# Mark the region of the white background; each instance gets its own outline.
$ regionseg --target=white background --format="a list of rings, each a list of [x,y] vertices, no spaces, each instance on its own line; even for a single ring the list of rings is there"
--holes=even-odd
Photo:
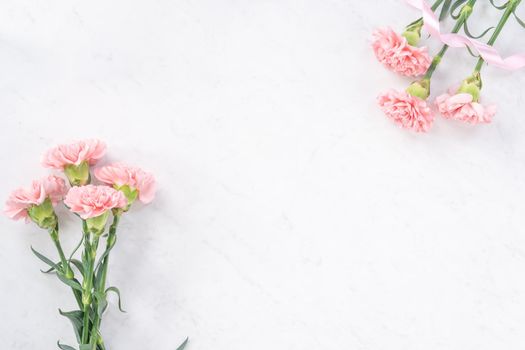
[[[524,74],[485,68],[482,101],[497,103],[500,109],[492,124],[474,127],[438,119],[428,134],[420,135],[401,130],[384,117],[375,105],[376,94],[391,87],[402,89],[411,81],[383,70],[370,51],[370,33],[378,26],[390,25],[399,30],[418,16],[401,1],[299,0],[93,0],[5,0],[0,6],[0,161],[2,165],[0,197],[5,199],[11,190],[47,173],[38,163],[42,152],[56,144],[87,136],[106,140],[110,151],[104,162],[123,160],[154,172],[160,186],[154,204],[135,208],[123,218],[117,246],[111,258],[110,284],[120,287],[126,314],[118,313],[114,297],[102,327],[109,350],[174,349],[187,336],[191,337],[187,350],[338,349],[403,350],[522,350],[525,346],[525,155]],[[29,252],[30,245],[51,256],[56,254],[47,233],[34,226],[2,218],[0,255],[1,297],[0,339],[5,349],[54,349],[56,340],[75,343],[70,323],[56,311],[75,307],[70,292],[53,277],[40,274],[41,263]],[[451,50],[434,76],[433,96],[467,76],[476,62],[463,50]],[[524,48],[523,29],[512,21],[496,45],[507,55]],[[80,237],[78,222],[62,208],[62,238],[68,252]],[[477,33],[497,20],[498,13],[482,0],[471,27]],[[433,54],[439,45],[431,42]]]

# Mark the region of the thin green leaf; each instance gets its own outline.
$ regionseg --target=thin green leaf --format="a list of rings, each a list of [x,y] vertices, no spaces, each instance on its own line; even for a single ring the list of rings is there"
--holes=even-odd
[[[74,289],[80,291],[82,291],[82,288],[79,282],[75,279],[67,279],[63,274],[59,273],[58,272],[57,276],[62,282]]]
[[[456,20],[460,17],[461,13],[462,5],[468,0],[458,0],[457,2],[452,5],[450,10],[451,16],[452,18]],[[459,10],[456,15],[455,12],[459,7]]]
[[[74,255],[80,247],[82,244],[84,240],[84,237],[82,237],[80,241],[71,254],[69,258],[69,261],[71,261]]]
[[[188,336],[180,346],[179,344],[179,347],[175,350],[183,350],[186,346],[189,340]]]
[[[119,289],[116,287],[110,287],[106,289],[105,293],[109,292],[110,291],[114,292],[118,297],[118,306],[120,311],[124,313],[127,312],[123,310],[121,306],[121,297]]]
[[[499,6],[494,3],[494,0],[489,0],[493,7],[494,7],[499,10],[505,9],[507,6],[509,2],[508,1],[504,3],[505,4]]]
[[[97,292],[93,294],[97,303],[97,312],[100,318],[102,315],[107,307],[107,301],[106,294],[101,292]]]
[[[469,46],[465,46],[470,55],[476,58],[479,58],[480,56],[474,53],[470,47]]]
[[[482,37],[492,29],[494,28],[493,26],[488,28],[479,35],[478,36],[474,36],[470,31],[468,28],[467,21],[466,22],[465,20],[463,28],[464,27],[465,34],[469,37],[474,39],[478,39]]]
[[[57,341],[57,345],[60,349],[65,350],[76,350],[75,348],[68,345],[62,344],[61,345],[59,341]]]
[[[31,245],[31,249],[34,254],[42,261],[51,267],[52,267],[57,270],[59,270],[59,266],[56,264],[51,260],[35,250]]]
[[[79,346],[79,350],[92,350],[92,346],[89,344],[80,344]]]
[[[51,273],[55,271],[55,268],[53,267],[51,267],[47,270],[43,270],[41,269],[40,271],[45,274],[47,274]],[[57,263],[57,265],[60,265],[60,263]]]
[[[82,262],[76,259],[71,259],[70,262],[76,267],[83,277],[84,277],[84,265],[83,267]]]
[[[449,10],[452,3],[452,0],[445,0],[445,1],[442,7],[439,17],[439,21],[443,21],[447,15]]]
[[[515,18],[520,25],[525,28],[525,22],[519,18],[515,12],[514,10],[513,13],[513,14]]]
[[[80,336],[82,332],[83,324],[83,312],[79,310],[70,311],[68,312],[64,312],[60,309],[59,308],[59,313],[70,320],[73,326],[75,334],[76,337],[78,342],[80,342]]]
[[[115,238],[113,242],[110,247],[107,248],[99,259],[96,265],[95,271],[97,271],[100,267],[103,261],[109,254],[115,245],[117,240],[117,236],[115,234]]]

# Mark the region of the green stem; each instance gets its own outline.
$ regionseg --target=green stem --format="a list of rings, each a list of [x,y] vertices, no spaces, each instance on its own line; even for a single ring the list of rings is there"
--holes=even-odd
[[[101,294],[105,293],[105,288],[108,268],[109,262],[109,252],[113,247],[115,243],[117,229],[120,219],[122,213],[119,211],[114,212],[113,221],[109,229],[109,232],[106,244],[106,252],[107,254],[102,263],[100,267],[101,271],[101,275],[99,283],[97,287],[97,292],[101,293]],[[98,338],[99,332],[98,330],[100,326],[101,322],[101,315],[96,311],[91,334],[90,344],[93,346],[92,350],[96,350],[96,346]]]
[[[521,0],[508,0],[505,10],[492,35],[488,40],[487,45],[492,46],[495,42],[502,30],[510,16],[521,2]],[[474,69],[474,73],[479,73],[484,63],[484,58],[480,57]]]
[[[461,8],[460,16],[456,22],[450,33],[457,33],[461,28],[464,24],[472,12],[475,4],[477,0],[470,0]],[[438,53],[433,59],[432,62],[423,78],[424,79],[430,79],[433,73],[441,61],[449,46],[445,44]]]
[[[90,233],[84,228],[84,258],[87,263],[87,267],[84,273],[84,280],[82,285],[83,289],[82,297],[83,309],[83,327],[81,340],[81,344],[88,344],[89,336],[89,331],[90,309],[93,297],[92,297],[94,266],[98,244],[99,236],[93,234],[92,242],[90,242]]]
[[[62,269],[62,271],[57,271],[57,273],[61,273],[68,279],[74,279],[74,274],[68,261],[66,258],[59,239],[59,232],[58,225],[54,228],[49,230],[50,235],[54,243],[60,257]],[[77,289],[71,288],[75,298],[80,308],[82,305],[82,298],[81,294]]]

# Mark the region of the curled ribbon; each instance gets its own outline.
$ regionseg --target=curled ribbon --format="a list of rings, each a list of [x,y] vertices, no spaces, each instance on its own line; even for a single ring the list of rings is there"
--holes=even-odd
[[[404,0],[407,4],[421,11],[424,23],[425,30],[433,36],[448,46],[457,48],[460,47],[468,46],[476,50],[483,59],[489,64],[510,71],[519,69],[525,67],[525,53],[516,54],[503,59],[495,48],[486,44],[459,34],[449,33],[441,33],[439,21],[428,3],[424,0]]]

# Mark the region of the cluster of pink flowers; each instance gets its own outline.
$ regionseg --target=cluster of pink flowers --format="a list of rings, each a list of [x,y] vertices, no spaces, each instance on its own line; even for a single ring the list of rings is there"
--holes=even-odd
[[[403,128],[418,132],[427,132],[431,127],[434,121],[434,114],[432,106],[427,102],[430,94],[430,74],[419,81],[414,82],[406,91],[389,90],[379,95],[377,101],[380,108],[387,117]],[[410,45],[405,37],[396,33],[390,28],[376,30],[373,34],[373,40],[372,47],[376,57],[382,64],[390,70],[405,76],[416,76],[425,74],[431,65],[431,60],[425,47],[417,47]],[[445,119],[455,120],[472,124],[481,124],[490,123],[497,110],[494,105],[484,106],[478,102],[479,91],[481,87],[479,72],[475,72],[471,77],[465,79],[462,86],[468,86],[468,88],[450,89],[448,93],[442,94],[435,99],[435,109]],[[419,39],[419,31],[416,38]]]
[[[381,109],[387,117],[403,128],[419,132],[427,132],[430,128],[434,120],[432,109],[428,104],[427,100],[411,94],[405,91],[402,92],[391,90],[379,95],[377,101]],[[473,96],[469,93],[464,93],[460,92],[456,93],[451,92],[438,96],[435,101],[436,109],[443,118],[447,119],[476,124],[490,123],[496,112],[496,105],[484,106],[474,100]]]
[[[33,181],[30,187],[17,189],[11,193],[6,203],[5,210],[6,215],[15,220],[23,218],[29,221],[28,212],[31,207],[42,205],[48,198],[55,207],[62,199],[67,207],[82,218],[87,219],[99,216],[110,210],[117,208],[127,210],[136,196],[142,203],[148,203],[152,201],[155,195],[155,180],[152,174],[146,172],[139,168],[126,165],[122,163],[113,164],[94,169],[93,174],[103,185],[84,184],[80,186],[72,186],[69,191],[63,178],[53,175]],[[47,151],[42,158],[42,166],[50,168],[63,170],[72,185],[76,183],[73,175],[64,170],[68,167],[72,167],[73,171],[80,172],[83,164],[87,164],[87,178],[89,179],[89,166],[95,165],[105,154],[106,146],[101,140],[82,140],[73,143],[60,145]],[[129,199],[125,192],[120,190],[127,185],[126,191],[137,195]]]

